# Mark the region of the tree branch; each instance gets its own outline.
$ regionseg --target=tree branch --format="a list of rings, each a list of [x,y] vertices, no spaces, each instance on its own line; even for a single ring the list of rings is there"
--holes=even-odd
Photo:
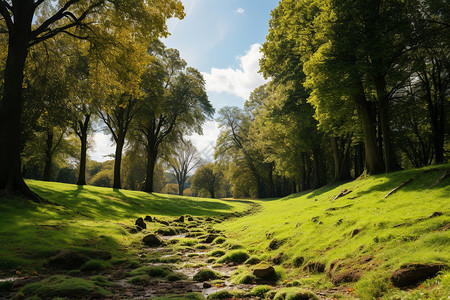
[[[9,32],[11,32],[13,29],[13,25],[14,25],[12,20],[11,15],[8,11],[8,10],[11,11],[12,9],[10,5],[4,0],[0,0],[0,15],[2,15],[5,21]]]

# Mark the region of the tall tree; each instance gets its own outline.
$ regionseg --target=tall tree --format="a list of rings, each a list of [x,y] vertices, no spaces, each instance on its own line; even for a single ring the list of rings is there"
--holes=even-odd
[[[153,182],[154,168],[160,155],[159,151],[161,146],[171,140],[179,141],[183,135],[188,135],[195,132],[202,133],[202,124],[213,115],[214,111],[207,97],[204,79],[198,70],[186,66],[186,62],[180,58],[178,50],[166,49],[162,43],[154,42],[150,50],[157,60],[149,66],[142,79],[142,90],[144,94],[138,115],[136,117],[137,137],[145,146],[147,157],[147,175],[144,186],[144,192],[154,192]]]
[[[98,28],[108,23],[108,16],[112,16],[136,27],[136,32],[142,36],[158,36],[167,34],[166,19],[173,16],[183,17],[183,7],[180,1],[174,0],[158,0],[150,2],[143,0],[134,1],[131,6],[127,1],[80,0],[52,1],[48,0],[0,0],[1,25],[8,35],[8,53],[5,66],[3,96],[0,103],[0,195],[18,194],[37,201],[42,200],[27,187],[21,176],[21,162],[20,158],[21,146],[21,123],[23,102],[22,91],[25,63],[30,47],[45,41],[59,34],[64,33],[76,38],[86,39],[103,31]],[[97,19],[102,22],[92,22]]]

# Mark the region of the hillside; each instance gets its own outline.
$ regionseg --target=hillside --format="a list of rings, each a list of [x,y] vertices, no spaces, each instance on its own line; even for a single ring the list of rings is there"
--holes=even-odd
[[[403,290],[393,286],[390,280],[393,273],[404,265],[414,263],[450,265],[450,177],[430,188],[450,166],[444,166],[404,171],[360,179],[278,199],[249,200],[223,200],[194,198],[93,187],[34,181],[27,181],[31,189],[58,205],[38,205],[19,199],[9,199],[0,204],[0,279],[0,298],[15,294],[38,295],[43,299],[55,297],[79,298],[104,297],[116,299],[126,289],[132,299],[162,297],[169,294],[177,294],[166,299],[200,299],[232,296],[259,299],[265,296],[277,299],[291,299],[289,295],[303,293],[299,288],[314,292],[321,299],[350,298],[422,299],[426,296],[435,299],[446,299],[450,294],[450,275],[447,270],[426,283]],[[56,255],[68,250],[81,254],[86,261],[82,265],[66,268],[55,268],[52,264]],[[143,237],[156,232],[164,247],[153,248],[142,243]],[[152,215],[152,222],[146,220],[147,228],[137,233],[133,233],[135,219]],[[258,278],[253,271],[274,265],[276,273],[270,278]],[[205,267],[216,272],[214,276],[206,278],[213,286],[203,286],[199,273]],[[387,194],[404,182],[409,182],[386,198]],[[348,194],[333,200],[339,194],[346,189]],[[54,285],[51,293],[41,287]],[[110,253],[108,258],[99,257],[99,253]],[[78,287],[75,292],[67,287]],[[61,293],[51,294],[57,289]]]

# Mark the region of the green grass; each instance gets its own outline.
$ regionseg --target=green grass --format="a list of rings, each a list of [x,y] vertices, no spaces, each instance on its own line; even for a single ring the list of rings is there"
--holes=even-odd
[[[450,165],[439,167],[402,171],[385,175],[372,176],[365,179],[349,182],[342,185],[335,184],[310,192],[292,195],[284,198],[257,201],[262,207],[261,212],[241,219],[235,219],[215,226],[225,231],[228,242],[243,244],[248,252],[268,261],[278,253],[284,253],[288,258],[284,263],[287,278],[293,279],[301,278],[308,274],[301,267],[299,256],[304,258],[304,265],[310,262],[318,262],[326,264],[326,272],[332,261],[339,260],[343,270],[354,269],[361,271],[362,280],[370,276],[381,276],[385,281],[398,268],[404,264],[414,262],[450,264],[450,231],[441,230],[450,222],[450,177],[432,189],[428,189]],[[314,281],[308,284],[314,288],[326,288],[332,286],[326,274],[313,275]],[[411,177],[412,182],[385,199],[387,193]],[[269,250],[269,244],[274,238],[285,243],[275,250]],[[375,282],[369,289],[385,289],[386,282]],[[332,201],[335,196],[345,189],[353,191],[347,195]],[[430,217],[434,212],[442,212],[440,216]],[[378,295],[376,291],[370,291],[373,295]],[[361,290],[367,289],[362,285]]]
[[[87,252],[91,249],[99,249],[111,251],[114,258],[126,257],[134,251],[145,233],[153,232],[163,226],[158,223],[148,223],[147,231],[136,234],[129,234],[128,229],[134,226],[134,221],[139,217],[151,216],[163,220],[172,221],[179,216],[189,214],[195,218],[229,213],[246,210],[247,206],[237,201],[228,201],[157,194],[150,194],[142,192],[87,186],[82,187],[75,185],[27,180],[29,187],[43,197],[58,205],[35,204],[20,198],[2,198],[0,204],[0,263],[0,276],[14,274],[18,271],[24,274],[29,274],[42,269],[45,265],[47,259],[61,249],[71,249],[82,253]]]

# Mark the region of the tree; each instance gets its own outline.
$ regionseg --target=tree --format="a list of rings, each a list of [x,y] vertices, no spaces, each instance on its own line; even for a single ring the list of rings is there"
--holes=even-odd
[[[166,143],[180,141],[183,135],[188,135],[195,132],[202,134],[202,124],[213,115],[214,110],[209,101],[205,89],[205,82],[201,74],[198,70],[186,66],[186,62],[180,58],[178,50],[166,49],[162,43],[156,41],[150,50],[152,55],[156,56],[156,61],[148,67],[142,78],[142,90],[144,94],[136,121],[136,132],[135,139],[145,146],[147,157],[147,174],[144,186],[144,192],[154,192],[153,179],[155,165],[160,155],[159,151],[162,145]]]
[[[214,163],[209,163],[198,168],[193,177],[192,182],[192,189],[199,191],[204,190],[208,192],[211,198],[215,198],[218,191],[222,188],[223,182],[223,174],[215,169]]]
[[[154,1],[150,4],[146,1],[138,0],[129,5],[126,1],[82,0],[51,1],[47,0],[24,0],[18,1],[0,0],[1,29],[8,33],[8,52],[4,74],[4,86],[2,99],[0,103],[0,195],[18,194],[37,201],[42,200],[27,187],[21,176],[21,162],[20,158],[21,146],[21,123],[23,100],[22,91],[25,63],[29,50],[33,46],[54,37],[60,33],[64,33],[75,38],[88,39],[103,32],[100,27],[108,24],[108,17],[120,20],[126,24],[133,24],[138,35],[154,37],[167,34],[166,19],[173,16],[183,18],[183,8],[181,2],[176,0],[167,1],[163,0]],[[91,22],[94,20],[101,20],[101,22]]]
[[[178,194],[183,195],[188,174],[194,169],[201,165],[203,161],[194,145],[189,141],[185,142],[182,142],[179,146],[175,151],[176,153],[169,158],[168,163],[172,170],[175,174],[178,185]]]

